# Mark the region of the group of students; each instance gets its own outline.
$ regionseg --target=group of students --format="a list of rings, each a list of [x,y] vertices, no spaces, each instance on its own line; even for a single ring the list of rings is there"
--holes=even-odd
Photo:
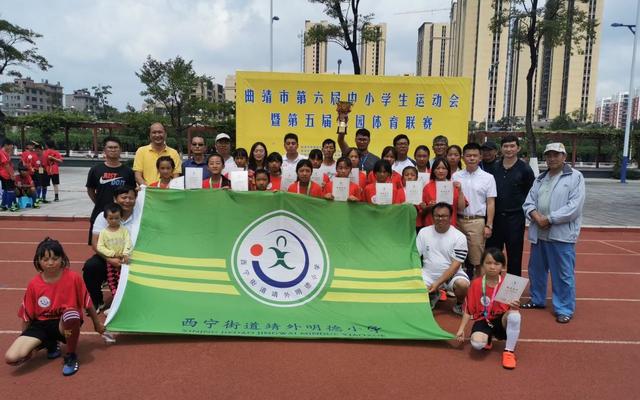
[[[47,196],[48,187],[53,183],[54,191],[54,201],[59,201],[59,187],[60,181],[59,166],[63,161],[63,156],[56,150],[54,141],[46,141],[45,148],[38,142],[28,142],[21,154],[17,175],[11,157],[14,150],[14,142],[6,138],[0,152],[0,179],[2,183],[2,201],[0,205],[0,210],[14,212],[19,210],[19,198],[24,197],[30,198],[32,208],[39,208],[41,203],[49,203]]]
[[[248,154],[243,148],[234,152],[234,170],[247,170],[250,190],[265,191],[285,190],[289,192],[332,200],[333,196],[332,186],[334,177],[351,179],[347,201],[376,203],[376,184],[391,184],[393,204],[405,203],[404,187],[408,181],[416,181],[427,173],[430,179],[423,189],[422,203],[415,205],[417,209],[416,231],[433,224],[436,208],[448,207],[451,224],[455,224],[455,218],[468,204],[459,182],[455,182],[453,204],[437,202],[435,182],[452,180],[452,161],[456,163],[460,161],[446,156],[453,146],[442,145],[444,137],[437,137],[433,146],[435,157],[431,159],[428,146],[417,146],[414,152],[415,161],[397,153],[398,142],[410,142],[404,134],[393,139],[396,146],[387,146],[375,162],[366,164],[372,154],[366,153],[365,159],[361,148],[343,148],[342,156],[334,161],[336,142],[329,138],[322,143],[322,150],[312,151],[308,159],[297,153],[298,137],[291,133],[285,136],[286,160],[277,152],[268,153],[265,143],[255,143]],[[63,368],[63,375],[73,375],[80,366],[75,352],[84,309],[92,320],[96,331],[102,334],[106,329],[98,318],[96,310],[82,278],[68,268],[69,262],[60,243],[48,238],[39,244],[33,262],[39,274],[29,282],[19,314],[24,324],[22,335],[11,345],[5,356],[7,364],[18,365],[29,359],[38,349],[47,348],[47,358],[53,359],[61,356],[59,342],[67,342]],[[467,324],[471,318],[476,321],[471,330],[470,341],[474,349],[490,349],[492,338],[507,339],[502,366],[511,369],[516,367],[514,352],[520,325],[519,302],[507,305],[493,301],[506,269],[505,257],[501,250],[487,249],[482,255],[480,272],[471,283],[463,307],[463,317],[456,335],[462,342]],[[122,225],[129,219],[123,216],[123,208],[114,202],[106,206],[103,210],[96,248],[97,254],[107,261],[107,281],[110,291],[115,294],[118,284],[120,264],[127,262],[132,247],[128,229]],[[220,153],[208,155],[202,189],[233,189],[225,167],[230,164]],[[158,179],[148,185],[153,188],[168,189],[177,172],[175,160],[169,156],[158,156],[156,163]],[[295,168],[295,181],[283,187],[283,171],[287,168]],[[465,150],[481,151],[478,144],[467,144]],[[322,177],[320,183],[313,181],[314,171]]]

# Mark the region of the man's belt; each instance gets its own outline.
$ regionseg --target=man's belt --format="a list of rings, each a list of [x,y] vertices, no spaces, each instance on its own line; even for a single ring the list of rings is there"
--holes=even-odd
[[[467,216],[460,214],[457,215],[458,219],[466,220],[470,220],[483,219],[486,217],[482,215],[468,216]]]

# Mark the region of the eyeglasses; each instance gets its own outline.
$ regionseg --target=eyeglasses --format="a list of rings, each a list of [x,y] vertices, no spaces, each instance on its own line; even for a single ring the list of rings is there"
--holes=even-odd
[[[435,220],[436,219],[448,219],[451,217],[448,215],[437,215],[437,214],[433,216]]]
[[[198,146],[198,147],[206,145],[203,143],[192,143],[192,146]]]

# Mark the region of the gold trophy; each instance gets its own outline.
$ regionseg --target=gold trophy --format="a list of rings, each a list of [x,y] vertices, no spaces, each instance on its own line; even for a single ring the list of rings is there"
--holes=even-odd
[[[338,121],[338,125],[337,134],[346,134],[347,127],[348,115],[351,111],[352,103],[344,101],[340,101],[337,103]]]

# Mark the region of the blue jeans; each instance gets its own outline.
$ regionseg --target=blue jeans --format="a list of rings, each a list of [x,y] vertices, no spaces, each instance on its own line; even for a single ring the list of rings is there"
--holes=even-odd
[[[552,287],[552,303],[556,315],[573,316],[576,304],[575,275],[575,243],[569,243],[539,240],[537,244],[532,244],[528,268],[530,283],[531,302],[537,305],[542,305],[546,304],[547,278],[550,271]]]

